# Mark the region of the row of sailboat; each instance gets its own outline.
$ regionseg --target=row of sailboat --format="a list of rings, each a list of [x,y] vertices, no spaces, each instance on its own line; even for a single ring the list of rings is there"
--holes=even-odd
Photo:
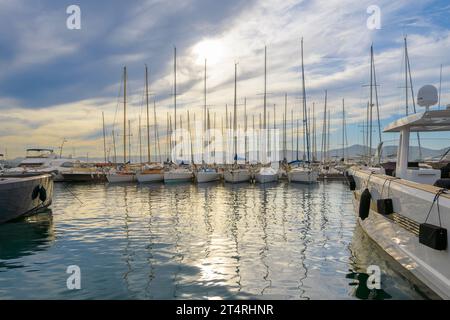
[[[130,165],[127,156],[127,70],[124,66],[123,83],[123,164],[109,171],[107,178],[109,182],[134,182],[147,183],[163,181],[169,182],[188,181],[194,179],[200,183],[215,181],[223,178],[226,182],[237,183],[254,180],[259,183],[276,182],[281,176],[285,176],[290,182],[315,183],[319,176],[319,165],[313,165],[314,157],[311,151],[310,130],[306,97],[305,76],[303,58],[303,38],[301,44],[301,72],[302,94],[303,132],[305,150],[302,162],[298,157],[297,149],[297,160],[287,164],[286,152],[284,152],[284,160],[275,162],[269,159],[259,159],[258,164],[251,164],[247,161],[243,164],[238,162],[238,138],[237,91],[237,73],[238,63],[234,64],[234,96],[233,115],[228,118],[228,105],[226,112],[226,127],[232,129],[233,151],[234,158],[232,162],[221,166],[213,165],[207,165],[203,158],[208,142],[208,137],[202,137],[202,160],[200,165],[194,164],[193,155],[189,165],[184,162],[170,161],[168,156],[167,161],[163,162],[160,153],[158,162],[151,162],[150,147],[149,98],[148,70],[145,66],[145,97],[147,109],[147,139],[148,163],[139,165]],[[172,117],[168,118],[168,127],[167,131],[168,141],[167,151],[180,142],[177,136],[177,71],[176,48],[174,48],[174,86],[173,91],[174,107],[173,128],[172,124]],[[264,89],[263,120],[260,114],[260,128],[264,132],[262,145],[268,147],[275,137],[270,137],[270,129],[268,124],[267,99],[267,47],[264,51]],[[210,128],[210,117],[206,99],[206,61],[205,59],[204,88],[203,132],[208,132]],[[159,147],[154,149],[160,151],[155,105],[154,103],[155,141]],[[286,140],[286,124],[287,116],[286,111],[283,117],[284,123],[284,139]],[[188,111],[188,131],[191,135],[189,115]],[[247,115],[245,110],[245,130],[247,130]],[[274,109],[274,129],[276,128],[275,121],[276,114]],[[297,122],[297,142],[298,140],[298,120]],[[248,142],[246,136],[245,140],[246,148]],[[182,127],[182,117],[179,120]],[[284,146],[286,150],[286,141]]]

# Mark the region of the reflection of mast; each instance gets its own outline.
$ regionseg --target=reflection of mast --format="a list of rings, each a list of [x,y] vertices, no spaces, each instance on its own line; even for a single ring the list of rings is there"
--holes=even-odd
[[[234,163],[237,164],[237,63],[235,63],[235,72],[234,91],[234,116],[233,121],[234,119],[233,126],[233,130],[234,150]]]
[[[146,64],[145,66],[145,74],[146,80],[145,78],[146,94],[146,110],[147,130],[147,153],[148,161],[150,164],[151,160],[150,143],[150,134],[149,115],[149,95],[148,76],[148,69]],[[142,160],[141,158],[141,162],[142,164]]]
[[[124,114],[123,121],[124,119],[123,126],[123,132],[124,158],[124,164],[128,163],[127,162],[127,152],[126,147],[127,149],[126,142],[126,86],[127,80],[126,82],[127,74],[126,67],[124,67],[124,105]]]

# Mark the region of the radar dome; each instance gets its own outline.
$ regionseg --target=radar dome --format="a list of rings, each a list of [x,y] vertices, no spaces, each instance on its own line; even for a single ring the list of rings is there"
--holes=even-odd
[[[438,92],[436,88],[432,85],[426,85],[421,88],[420,88],[418,92],[417,101],[418,105],[419,105],[423,107],[429,107],[436,104],[438,101]]]

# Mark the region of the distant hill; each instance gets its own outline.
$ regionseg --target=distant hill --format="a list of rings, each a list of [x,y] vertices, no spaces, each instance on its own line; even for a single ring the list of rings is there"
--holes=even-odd
[[[347,147],[344,153],[351,158],[358,158],[362,156],[367,152],[365,146],[357,144]],[[447,148],[436,150],[422,147],[422,159],[427,158],[439,157],[447,151]],[[384,160],[389,159],[395,161],[397,152],[397,146],[384,146],[382,152],[382,157]],[[410,149],[409,159],[412,161],[420,159],[419,154],[419,148],[415,146],[411,146]],[[334,159],[342,157],[342,149],[333,149],[329,151],[329,156]],[[296,160],[296,150],[287,150],[287,160],[289,161]],[[23,159],[22,157],[6,161],[8,165],[13,167],[18,165]],[[104,161],[103,157],[89,157],[89,162],[102,162]],[[139,162],[139,156],[131,156],[133,163]],[[86,157],[74,157],[81,161],[87,161]],[[299,159],[303,159],[303,151],[299,151]],[[317,154],[319,161],[321,158],[321,153],[320,150]],[[283,152],[280,150],[280,159],[283,159]],[[372,155],[377,151],[374,147],[372,150]],[[163,155],[163,160],[165,160],[167,156]],[[120,161],[122,157],[118,156],[118,160]],[[145,156],[143,160],[147,160]],[[151,159],[154,161],[157,159]]]

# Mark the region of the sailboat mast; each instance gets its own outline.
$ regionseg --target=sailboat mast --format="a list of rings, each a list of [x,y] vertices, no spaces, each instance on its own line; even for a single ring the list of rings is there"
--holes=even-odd
[[[369,163],[371,162],[372,150],[372,120],[373,100],[373,45],[371,45],[370,68],[370,90],[369,111],[368,125],[369,143],[368,149],[369,153],[368,156],[369,158]]]
[[[324,113],[323,119],[322,136],[322,144],[321,148],[322,153],[321,158],[322,158],[322,162],[325,163],[326,159],[326,151],[327,133],[326,135],[327,127],[327,90],[325,90],[325,94]]]
[[[148,75],[148,68],[146,64],[145,66],[145,76],[146,96],[146,102],[147,130],[147,153],[148,161],[150,164],[151,160],[150,143],[150,134],[149,115],[149,94]],[[141,162],[142,164],[142,160],[141,158]]]
[[[203,127],[203,132],[202,136],[204,140],[207,126],[207,88],[206,84],[207,70],[207,61],[205,58],[204,67],[204,103],[203,122],[204,122]],[[202,151],[202,162],[204,161],[205,143],[205,141],[203,141],[202,146],[203,150]]]
[[[143,162],[142,145],[142,140],[141,123],[141,117],[139,114],[139,126],[138,130],[139,138],[139,154],[140,164],[144,163]]]
[[[176,60],[177,50],[175,46],[174,49],[174,129],[176,133],[177,127],[177,75],[176,71],[177,67]],[[175,139],[176,141],[176,136]]]
[[[266,112],[267,94],[267,55],[267,48],[265,45],[265,49],[264,66],[264,118],[263,120],[264,122],[263,128],[265,131],[266,127]]]
[[[125,66],[124,68],[124,121],[123,125],[124,129],[123,130],[123,135],[124,153],[124,164],[128,163],[127,162],[127,154],[126,131],[126,124],[127,120],[126,113],[126,93],[127,71]]]
[[[154,136],[155,140],[157,143],[157,150],[155,145],[155,153],[157,158],[159,158],[159,161],[162,162],[161,156],[160,139],[159,141],[158,128],[156,118],[156,102],[155,99],[153,104],[154,122]]]
[[[287,126],[287,93],[285,93],[285,98],[284,115],[283,123],[284,135],[284,143],[283,147],[284,151],[283,153],[285,162],[287,159],[287,132],[286,134]]]
[[[237,163],[237,116],[237,63],[235,63],[235,73],[234,92],[234,118],[233,129],[234,147],[234,160],[236,165]]]
[[[248,127],[247,118],[247,100],[245,96],[244,101],[244,127],[245,137],[244,135],[245,141],[245,146],[244,151],[245,163],[247,163],[247,152],[248,146],[247,131]]]
[[[102,112],[102,116],[103,130],[103,141],[104,155],[104,159],[105,163],[107,162],[106,145],[106,138],[105,123],[104,112]]]
[[[306,144],[306,150],[308,164],[310,161],[310,147],[309,132],[308,119],[306,101],[306,93],[305,82],[304,65],[303,44],[303,37],[301,40],[301,54],[302,74],[303,103],[304,123],[304,132]]]
[[[345,102],[343,97],[342,102],[342,159],[345,160]]]

